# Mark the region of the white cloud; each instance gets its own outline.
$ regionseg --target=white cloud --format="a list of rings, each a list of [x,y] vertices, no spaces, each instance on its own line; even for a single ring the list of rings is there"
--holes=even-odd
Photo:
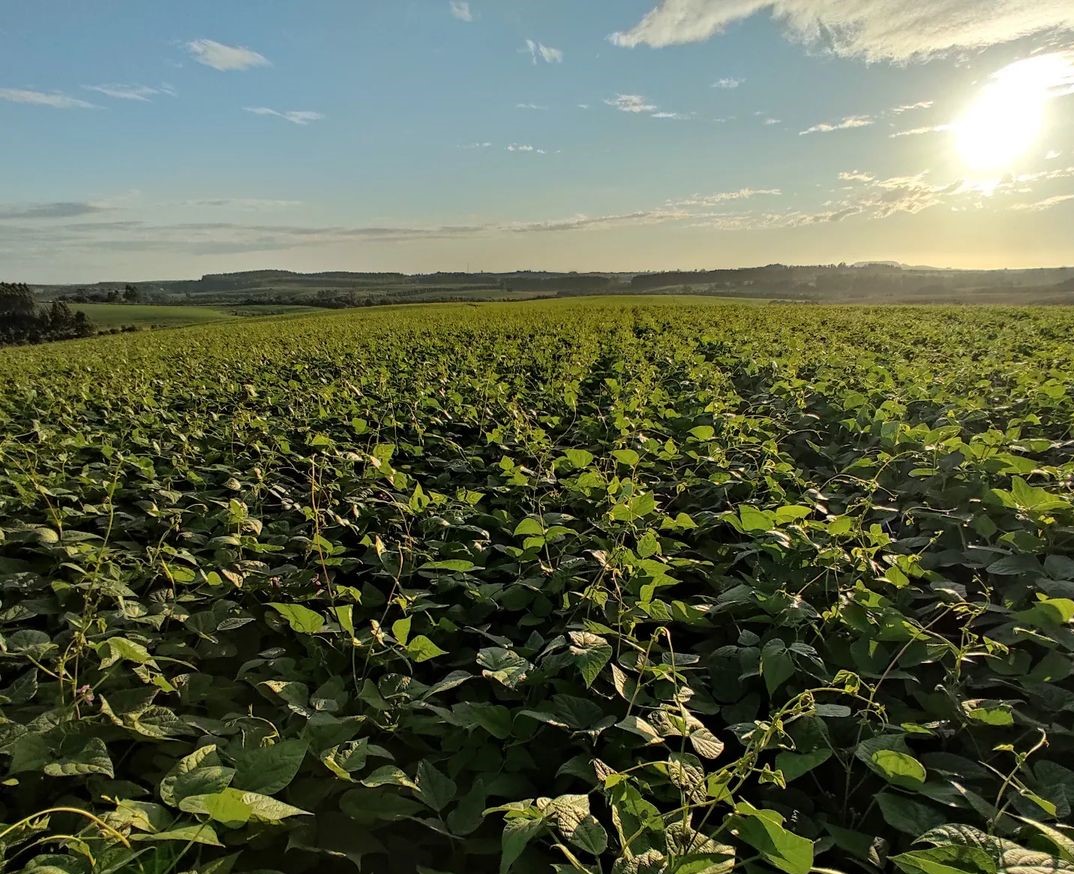
[[[473,14],[470,7],[470,3],[465,0],[450,0],[449,5],[450,11],[452,16],[461,21],[469,22],[473,22]]]
[[[782,123],[782,120],[780,119],[770,117],[764,119],[763,124],[769,126],[778,125]]]
[[[646,98],[640,95],[623,94],[619,94],[614,98],[603,100],[607,105],[612,106],[621,111],[632,113],[652,113],[657,111],[658,107],[654,104],[648,103]]]
[[[244,70],[256,67],[269,66],[270,62],[262,54],[245,47],[227,45],[210,39],[199,39],[184,44],[187,50],[197,62],[220,71]]]
[[[525,110],[544,111],[548,110],[548,106],[534,103],[516,103],[516,108]]]
[[[695,194],[688,198],[678,200],[668,201],[668,206],[679,207],[708,207],[723,203],[750,199],[761,196],[780,196],[783,192],[778,188],[757,189],[746,187],[735,191],[721,192],[706,195]]]
[[[833,123],[820,123],[799,132],[799,135],[807,135],[817,133],[826,133],[843,130],[859,128],[870,126],[874,124],[875,120],[872,116],[864,115],[857,116],[849,116]]]
[[[1031,203],[1022,203],[1014,205],[1012,208],[1020,211],[1043,211],[1054,207],[1066,202],[1074,200],[1074,194],[1068,194],[1049,197],[1039,201]]]
[[[873,175],[857,170],[845,171],[839,173],[838,177],[841,181],[870,183],[876,179]]]
[[[576,105],[580,109],[584,110],[588,110],[590,108],[590,104],[580,103]]]
[[[656,105],[652,103],[645,96],[634,94],[618,94],[613,98],[604,99],[603,103],[620,111],[633,114],[644,114],[657,119],[686,120],[695,117],[695,113],[684,113],[662,110]]]
[[[492,147],[493,143],[486,141],[484,142],[474,142],[460,146],[460,148],[467,150],[471,150],[486,149]]]
[[[168,88],[155,88],[143,85],[111,84],[82,86],[87,90],[93,91],[115,99],[149,102],[151,97],[160,94],[176,95],[174,89]]]
[[[61,92],[44,92],[32,90],[0,88],[0,100],[15,103],[42,106],[57,109],[84,109],[97,108],[94,104],[72,97]]]
[[[1045,154],[1045,160],[1054,160],[1060,157],[1062,153],[1060,151],[1052,149]]]
[[[1074,30],[1074,5],[1068,0],[940,0],[922,0],[916,4],[900,0],[661,0],[635,27],[609,36],[614,44],[627,47],[642,45],[657,47],[703,41],[726,30],[728,26],[759,13],[767,13],[783,25],[792,39],[823,46],[838,55],[860,57],[870,60],[918,60],[954,50],[983,48],[1040,33]]]
[[[747,81],[743,78],[725,77],[713,82],[711,87],[721,89],[736,89]]]
[[[245,111],[256,115],[277,117],[285,120],[293,124],[304,126],[314,121],[322,120],[326,117],[319,112],[311,111],[286,111],[282,112],[268,107],[244,107]]]
[[[535,65],[542,61],[549,64],[563,62],[564,55],[562,51],[545,45],[539,42],[527,38],[525,45],[531,56],[532,63]]]
[[[914,103],[897,106],[891,109],[891,112],[895,114],[902,114],[909,111],[922,110],[930,108],[934,105],[934,101],[929,100],[927,101],[921,101]]]
[[[941,125],[924,126],[895,132],[890,134],[890,138],[897,138],[911,136],[917,136],[949,130],[952,127],[948,124],[939,124]]]
[[[511,143],[506,148],[507,152],[530,153],[542,155],[547,154],[546,150],[527,144],[521,144]]]

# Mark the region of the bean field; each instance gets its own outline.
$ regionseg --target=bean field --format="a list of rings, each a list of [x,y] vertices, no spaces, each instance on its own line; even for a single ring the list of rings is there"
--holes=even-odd
[[[0,869],[41,874],[599,872],[603,874],[852,873],[1043,874],[1074,869],[1074,310],[1054,309],[741,305],[684,299],[594,298],[565,302],[424,306],[244,320],[0,351]]]

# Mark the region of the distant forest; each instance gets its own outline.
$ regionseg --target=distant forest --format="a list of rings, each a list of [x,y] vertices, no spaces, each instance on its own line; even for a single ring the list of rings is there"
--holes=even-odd
[[[569,273],[522,271],[500,273],[446,272],[415,274],[332,271],[306,274],[280,270],[266,270],[206,275],[196,280],[97,283],[92,285],[33,286],[40,299],[78,303],[109,302],[128,303],[300,305],[330,308],[441,301],[504,300],[598,294],[679,293],[816,302],[905,303],[985,303],[1040,304],[1074,303],[1074,268],[975,271],[908,266],[890,262],[793,266],[777,264],[749,268],[633,273]]]

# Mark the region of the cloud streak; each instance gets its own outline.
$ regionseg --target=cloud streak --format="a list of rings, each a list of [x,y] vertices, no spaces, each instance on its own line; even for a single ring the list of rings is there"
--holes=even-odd
[[[164,94],[175,96],[174,89],[164,87],[158,88],[136,84],[117,84],[85,85],[84,89],[102,94],[114,99],[144,102],[150,102],[153,96]]]
[[[856,116],[848,116],[838,121],[830,123],[820,123],[798,132],[800,136],[822,133],[827,133],[870,126],[875,123],[875,119],[868,115],[858,115]]]
[[[555,64],[562,63],[564,58],[564,54],[561,50],[547,46],[542,43],[528,38],[525,42],[526,48],[530,54],[532,63],[536,65],[541,62],[548,64]]]
[[[0,205],[0,220],[39,220],[71,218],[95,214],[106,210],[101,206],[86,202],[75,202],[74,201],[5,206]]]
[[[40,106],[61,110],[76,109],[89,109],[98,108],[95,104],[67,95],[61,92],[47,92],[25,89],[0,88],[0,100],[13,103]]]
[[[229,45],[208,39],[196,39],[185,44],[186,49],[196,62],[220,71],[240,71],[258,67],[270,66],[268,59],[260,53],[246,47]]]
[[[1074,30],[1074,5],[1067,0],[989,0],[982,10],[982,0],[932,0],[926,3],[907,3],[903,0],[662,0],[632,28],[610,35],[611,42],[622,47],[650,46],[657,47],[704,41],[725,31],[729,26],[758,14],[767,14],[782,25],[790,39],[823,48],[837,55],[871,60],[916,61],[957,50],[978,49],[1041,33]]]
[[[605,104],[625,113],[641,115],[647,115],[653,118],[664,119],[685,120],[693,117],[692,113],[688,114],[661,110],[658,106],[652,103],[645,96],[634,94],[618,94],[613,98],[608,98],[603,101]]]
[[[266,107],[244,107],[244,111],[261,116],[277,117],[299,126],[305,126],[315,121],[323,120],[325,116],[318,112],[305,110],[291,111],[280,111]]]

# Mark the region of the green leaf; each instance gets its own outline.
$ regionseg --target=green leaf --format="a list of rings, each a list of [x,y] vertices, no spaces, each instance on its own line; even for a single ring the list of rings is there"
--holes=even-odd
[[[407,776],[405,772],[395,765],[385,765],[376,769],[360,781],[363,785],[369,788],[374,788],[386,785],[392,785],[401,786],[416,790],[418,789],[416,783]]]
[[[501,856],[499,870],[500,874],[506,874],[521,855],[528,843],[542,831],[545,827],[543,819],[532,815],[518,816],[506,820],[501,841]]]
[[[1014,614],[1015,618],[1020,621],[1039,628],[1048,629],[1063,625],[1071,621],[1074,616],[1074,600],[1063,598],[1046,598],[1037,602],[1031,607]]]
[[[754,532],[767,531],[774,527],[774,519],[766,512],[748,505],[740,505],[738,509],[740,523],[743,530],[747,532]]]
[[[611,658],[613,650],[611,646],[604,638],[589,632],[577,632],[573,631],[569,633],[570,644],[569,652],[582,675],[587,688],[591,687],[598,675]]]
[[[518,523],[513,532],[517,536],[543,536],[546,530],[540,520],[531,517],[524,519]]]
[[[997,866],[995,860],[984,851],[976,847],[960,846],[941,846],[927,849],[912,850],[892,857],[891,861],[906,874],[997,874]]]
[[[88,737],[68,736],[61,743],[56,753],[57,758],[45,764],[42,770],[47,776],[64,777],[92,774],[102,774],[108,777],[114,777],[113,764],[103,740],[97,737]]]
[[[416,785],[418,797],[438,813],[454,799],[457,791],[457,786],[455,782],[429,762],[423,759],[418,766],[414,782]]]
[[[876,797],[876,801],[883,815],[885,822],[900,831],[916,837],[944,823],[946,818],[943,813],[927,805],[908,797],[887,792],[881,792]]]
[[[392,625],[392,635],[401,645],[406,646],[409,636],[412,622],[412,618],[408,616],[395,621]]]
[[[271,795],[279,792],[291,783],[301,768],[307,749],[307,744],[305,740],[292,739],[279,742],[267,747],[239,750],[232,754],[236,770],[233,784],[235,788]]]
[[[489,647],[479,651],[477,658],[478,664],[483,668],[482,675],[488,678],[493,679],[510,688],[514,689],[525,680],[527,673],[532,667],[530,662],[513,651],[500,647]]]
[[[873,752],[869,760],[874,770],[894,785],[909,789],[916,789],[923,785],[927,776],[926,768],[915,758],[909,754],[894,750],[886,749],[881,749]]]
[[[128,661],[138,665],[149,664],[155,664],[148,650],[145,646],[122,637],[111,637],[106,640],[94,645],[99,655],[103,654],[100,662],[102,669],[107,668],[121,660]]]
[[[501,740],[505,739],[511,735],[513,719],[511,711],[505,706],[496,704],[464,702],[454,706],[453,711],[464,725],[481,727],[494,737]]]
[[[586,450],[574,448],[569,448],[564,450],[564,455],[575,469],[582,469],[587,467],[593,462],[594,458],[593,454]]]
[[[418,570],[428,571],[432,570],[452,572],[453,573],[466,573],[478,569],[474,563],[468,560],[460,559],[450,559],[441,561],[428,562],[422,565]]]
[[[425,635],[418,635],[411,640],[407,646],[407,651],[410,659],[416,663],[421,663],[442,655],[446,655],[446,651],[440,648]]]
[[[769,695],[773,694],[795,674],[795,665],[783,642],[777,639],[768,642],[763,648],[761,658],[761,669]]]
[[[740,802],[735,805],[736,815],[733,819],[732,828],[747,843],[759,852],[766,861],[788,874],[808,874],[813,865],[814,853],[813,842],[789,831],[783,825],[783,817],[775,811],[755,808],[747,802]]]
[[[962,710],[969,719],[988,725],[1004,727],[1014,725],[1014,720],[1011,706],[1008,702],[981,700],[968,700],[962,702]]]
[[[129,836],[131,841],[152,842],[171,841],[217,847],[224,846],[213,828],[207,823],[183,826],[147,834],[137,834]]]
[[[298,604],[287,604],[272,602],[266,605],[273,608],[286,620],[293,631],[303,634],[316,634],[324,628],[325,622],[324,617],[310,609]]]
[[[251,818],[253,812],[251,807],[244,799],[244,794],[240,791],[228,788],[212,794],[188,796],[180,802],[179,808],[185,812],[206,815],[213,821],[218,822],[229,828],[237,828],[247,823]]]
[[[776,757],[776,768],[783,772],[785,779],[788,783],[802,776],[822,764],[830,758],[832,754],[831,749],[821,749],[801,754],[789,752],[779,752]]]

